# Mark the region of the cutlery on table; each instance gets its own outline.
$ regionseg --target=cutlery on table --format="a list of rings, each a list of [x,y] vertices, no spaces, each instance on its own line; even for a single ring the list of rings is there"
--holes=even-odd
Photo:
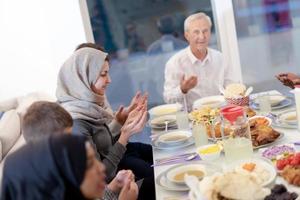
[[[166,160],[157,162],[150,167],[154,167],[156,166],[170,164],[180,162],[190,161],[196,158],[198,156],[195,152],[195,154],[192,154],[187,157],[182,157]]]
[[[191,155],[197,155],[197,153],[193,152],[192,153],[188,153],[177,155],[172,156],[158,159],[154,160],[157,162],[165,161],[169,160],[178,159],[190,156]]]

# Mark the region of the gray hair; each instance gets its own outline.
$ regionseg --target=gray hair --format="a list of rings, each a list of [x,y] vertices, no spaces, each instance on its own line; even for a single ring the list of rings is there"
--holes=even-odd
[[[202,19],[206,19],[210,26],[210,27],[212,26],[212,22],[210,17],[204,13],[202,12],[198,12],[200,13],[196,13],[191,15],[185,19],[184,24],[184,30],[185,32],[188,31],[188,28],[191,22],[195,20]]]

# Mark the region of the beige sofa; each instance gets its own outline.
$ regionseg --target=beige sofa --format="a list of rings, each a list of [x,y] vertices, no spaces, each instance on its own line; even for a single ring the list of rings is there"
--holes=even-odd
[[[44,93],[38,92],[34,92],[22,97],[18,97],[4,101],[0,102],[0,111],[4,113],[0,120],[0,185],[2,181],[2,179],[4,162],[6,157],[18,149],[26,143],[22,135],[21,125],[22,121],[22,117],[26,112],[27,108],[35,101],[54,101],[56,99]]]

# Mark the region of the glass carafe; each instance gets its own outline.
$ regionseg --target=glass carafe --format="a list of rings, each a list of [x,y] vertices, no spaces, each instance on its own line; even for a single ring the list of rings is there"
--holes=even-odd
[[[224,147],[225,157],[227,162],[230,163],[234,161],[252,157],[253,153],[253,149],[252,145],[250,129],[247,117],[243,107],[231,105],[221,108],[221,129],[222,139]]]

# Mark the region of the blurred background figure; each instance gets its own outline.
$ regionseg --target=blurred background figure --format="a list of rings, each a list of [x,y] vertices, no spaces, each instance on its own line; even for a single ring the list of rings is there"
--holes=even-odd
[[[162,36],[157,40],[152,43],[147,49],[147,53],[151,55],[154,54],[164,53],[185,48],[188,44],[184,41],[175,37],[174,35],[176,34],[175,28],[173,20],[171,16],[163,16],[157,21],[157,25],[158,29]]]
[[[138,35],[136,25],[133,23],[128,23],[126,26],[125,32],[125,36],[126,44],[125,44],[131,53],[132,52],[136,52],[145,51],[145,45],[142,38]]]

